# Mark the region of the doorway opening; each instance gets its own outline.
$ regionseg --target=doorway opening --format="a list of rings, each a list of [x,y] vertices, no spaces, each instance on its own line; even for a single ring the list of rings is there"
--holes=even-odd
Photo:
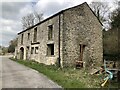
[[[83,66],[83,55],[85,48],[86,45],[82,44],[80,44],[79,48],[80,46],[79,50],[80,48],[80,55],[78,56],[80,56],[79,60],[76,61],[76,68],[82,68]]]
[[[22,46],[20,49],[20,59],[24,59],[24,48]]]
[[[83,61],[83,54],[85,49],[85,45],[81,44],[80,45],[80,61]]]

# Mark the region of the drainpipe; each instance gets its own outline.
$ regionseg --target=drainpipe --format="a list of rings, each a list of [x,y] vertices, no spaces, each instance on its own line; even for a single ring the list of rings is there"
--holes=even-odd
[[[60,31],[61,27],[60,29],[61,23],[61,22],[60,18],[61,14],[59,14],[59,29],[58,42],[58,49],[59,53],[58,62],[58,66],[61,67],[61,63],[60,52],[60,33],[61,29]]]

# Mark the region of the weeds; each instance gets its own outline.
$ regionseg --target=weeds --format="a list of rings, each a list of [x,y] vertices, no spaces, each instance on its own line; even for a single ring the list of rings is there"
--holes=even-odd
[[[49,65],[41,64],[37,62],[30,60],[18,60],[11,58],[12,60],[16,61],[21,64],[25,64],[24,65],[34,69],[41,73],[42,73],[52,80],[57,83],[64,88],[100,88],[101,80],[103,80],[102,76],[100,75],[96,75],[98,76],[91,75],[84,70],[82,69],[77,69],[69,68],[57,69],[59,68],[54,65]]]

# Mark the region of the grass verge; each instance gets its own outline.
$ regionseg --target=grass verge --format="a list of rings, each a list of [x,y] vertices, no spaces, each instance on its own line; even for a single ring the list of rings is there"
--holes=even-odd
[[[55,66],[53,65],[48,65],[50,66],[42,64],[41,64],[37,62],[29,60],[30,61],[26,60],[17,60],[13,58],[9,58],[12,60],[24,65],[36,70],[41,73],[42,73],[55,82],[59,84],[58,85],[62,86],[64,88],[99,88],[101,83],[102,77],[101,75],[97,76],[94,75],[94,76],[91,75],[86,72],[84,72],[86,71],[82,69],[80,70],[75,70],[71,68],[59,69]]]

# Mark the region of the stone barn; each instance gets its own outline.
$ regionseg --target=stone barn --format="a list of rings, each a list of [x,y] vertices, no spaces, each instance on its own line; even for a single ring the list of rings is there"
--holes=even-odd
[[[18,33],[18,44],[15,51],[17,52],[15,54],[18,59],[30,60],[34,60],[40,63],[43,63],[47,65],[55,64],[57,62],[63,67],[75,67],[76,62],[78,61],[82,62],[84,68],[85,67],[95,67],[101,64],[103,60],[103,56],[102,33],[102,25],[94,13],[86,2],[80,5],[63,10],[40,22],[35,25],[24,30]]]

